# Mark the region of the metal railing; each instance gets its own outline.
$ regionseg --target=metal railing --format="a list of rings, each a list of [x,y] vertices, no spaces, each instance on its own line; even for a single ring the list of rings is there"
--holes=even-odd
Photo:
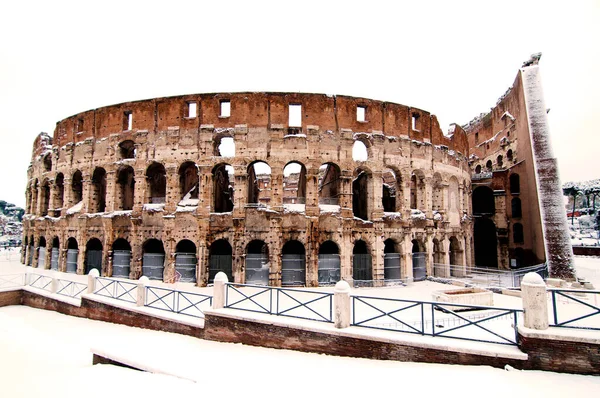
[[[33,287],[48,291],[51,291],[53,278],[45,275],[29,273],[29,280],[27,284],[32,287]]]
[[[236,309],[273,315],[285,316],[295,318],[320,321],[325,322],[333,322],[333,294],[306,290],[282,288],[256,285],[247,285],[231,283],[226,283],[225,308]]]
[[[22,273],[20,274],[12,274],[0,275],[0,289],[5,289],[17,287],[21,287],[26,285],[26,274]]]
[[[352,326],[357,326],[369,328],[440,337],[509,345],[516,345],[518,340],[517,328],[518,316],[523,310],[493,307],[422,301],[404,300],[378,297],[358,296],[351,296],[352,302]],[[486,312],[480,313],[466,313],[474,310]]]
[[[283,200],[283,204],[305,204],[306,202],[306,198],[304,197],[298,197],[294,196],[292,197],[284,197]]]
[[[73,298],[81,298],[82,293],[86,292],[88,285],[83,283],[60,279],[57,279],[57,289],[56,293],[65,296]]]
[[[212,296],[157,287],[151,286],[146,286],[146,297],[144,305],[148,307],[200,318],[204,318],[204,314],[203,309],[212,307]]]
[[[476,285],[498,287],[520,287],[521,281],[526,274],[530,272],[538,273],[543,279],[547,278],[548,274],[547,264],[543,264],[511,270],[504,270],[495,268],[475,267],[468,267],[460,265],[453,265],[434,263],[432,276],[436,277],[460,280],[466,282]]]
[[[137,284],[135,283],[101,277],[97,277],[96,280],[96,287],[94,293],[98,295],[132,303],[137,303]]]
[[[547,290],[550,294],[550,298],[552,306],[552,320],[549,326],[556,327],[595,330],[600,330],[600,308],[598,302],[600,299],[600,290],[566,289],[557,289],[553,288]]]
[[[471,178],[474,182],[474,180],[478,180],[492,178],[492,172],[480,172],[482,173],[478,173],[472,174]]]

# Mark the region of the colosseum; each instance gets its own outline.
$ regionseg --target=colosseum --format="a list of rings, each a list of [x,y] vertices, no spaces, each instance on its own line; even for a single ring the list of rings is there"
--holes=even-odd
[[[314,286],[330,284],[342,279],[359,284],[380,285],[401,281],[421,280],[430,275],[449,275],[454,270],[475,265],[502,268],[545,262],[539,201],[535,180],[534,159],[521,69],[514,84],[489,113],[482,115],[463,127],[453,124],[448,135],[443,134],[435,116],[423,110],[390,102],[336,95],[258,92],[201,94],[151,99],[108,106],[76,114],[57,123],[53,137],[42,132],[35,140],[28,176],[22,262],[33,266],[83,274],[96,267],[102,275],[190,282],[205,287],[220,270],[237,283]]]

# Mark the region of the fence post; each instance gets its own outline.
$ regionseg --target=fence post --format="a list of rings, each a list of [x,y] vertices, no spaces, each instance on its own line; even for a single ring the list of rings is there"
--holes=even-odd
[[[522,298],[524,313],[524,326],[531,329],[542,330],[548,329],[549,325],[548,316],[546,285],[540,275],[533,272],[529,272],[524,277],[521,283]]]
[[[225,285],[228,281],[227,275],[223,272],[218,272],[214,280],[212,309],[219,309],[224,308],[225,304],[225,293],[226,285]]]
[[[51,293],[55,293],[58,291],[59,281],[57,277],[53,271],[53,274],[51,284]]]
[[[334,309],[333,313],[334,317],[334,324],[336,328],[346,328],[350,326],[351,314],[350,307],[351,309],[350,300],[350,286],[347,282],[342,280],[336,283],[334,291]]]
[[[94,268],[88,274],[88,284],[87,293],[90,294],[94,293],[95,288],[96,280],[99,276],[99,274],[98,270]]]
[[[149,282],[149,278],[146,276],[141,276],[137,282],[136,295],[136,306],[141,307],[145,306],[146,292],[146,286]]]

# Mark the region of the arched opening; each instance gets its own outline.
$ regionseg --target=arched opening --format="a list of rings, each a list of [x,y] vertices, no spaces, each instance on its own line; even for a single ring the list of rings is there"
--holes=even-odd
[[[448,276],[446,271],[447,267],[444,261],[444,253],[443,244],[435,237],[432,242],[433,246],[433,270],[434,276],[439,277],[446,277]]]
[[[95,168],[92,178],[92,189],[90,201],[90,213],[95,213],[104,212],[106,208],[106,187],[107,183],[106,176],[106,171],[102,168]]]
[[[62,208],[64,204],[64,177],[63,173],[58,173],[55,179],[55,200],[54,198],[55,216],[60,217],[62,213]]]
[[[161,163],[154,162],[146,169],[147,192],[146,203],[151,203],[156,204],[165,203],[166,199],[166,171],[164,167]]]
[[[196,246],[191,240],[184,239],[179,242],[176,247],[176,256],[175,269],[177,274],[176,280],[183,282],[196,282],[196,273],[197,263],[198,263],[196,254],[197,250]]]
[[[463,264],[462,256],[463,252],[460,243],[456,237],[450,237],[450,249],[449,254],[450,264],[454,267],[451,267],[451,276],[462,276],[460,271]]]
[[[525,253],[523,249],[524,248],[519,247],[514,249],[514,267],[521,267],[525,265]],[[511,267],[513,267],[513,262],[511,262]]]
[[[364,220],[368,220],[369,206],[369,174],[365,171],[358,168],[355,172],[355,176],[352,187],[353,191],[353,216]]]
[[[198,205],[199,184],[198,169],[194,162],[184,162],[179,169],[179,180],[181,201],[178,205]]]
[[[142,271],[142,275],[147,277],[152,280],[162,280],[164,268],[165,254],[164,246],[162,241],[157,239],[149,239],[143,243]]]
[[[233,167],[226,164],[219,164],[213,170],[213,196],[214,200],[213,207],[213,212],[218,213],[231,212],[233,209],[233,194],[234,190],[233,183]]]
[[[48,215],[50,196],[50,184],[48,180],[47,179],[43,181],[42,187],[42,191],[40,207],[40,212],[41,216],[45,216]]]
[[[482,172],[482,168],[481,165],[477,165],[475,168],[475,172],[476,174],[480,174]]]
[[[303,164],[296,162],[290,162],[283,168],[283,205],[298,204],[305,204],[306,198],[306,169]]]
[[[432,181],[432,210],[437,211],[444,210],[443,192],[443,188],[442,179],[439,173],[434,173]]]
[[[76,170],[72,177],[71,185],[73,204],[77,204],[82,201],[83,185],[83,180],[81,171]]]
[[[214,156],[217,156],[229,158],[235,156],[235,143],[233,138],[228,136],[216,136],[213,141],[213,152]]]
[[[498,168],[502,168],[503,166],[503,159],[502,155],[498,155],[497,160],[496,158],[497,162],[496,160],[497,166]]]
[[[120,210],[133,210],[134,200],[135,184],[134,171],[131,166],[126,166],[119,169],[117,177],[117,183],[118,187],[117,192],[117,202],[119,205]]]
[[[38,251],[38,259],[37,268],[45,269],[46,267],[46,244],[45,236],[44,238],[43,236],[39,238]]]
[[[389,238],[384,241],[384,279],[387,281],[392,281],[390,280],[398,281],[402,279],[401,270],[401,255],[397,249],[397,244],[391,239]]]
[[[270,201],[271,173],[271,168],[267,163],[260,161],[254,162],[248,166],[247,173],[247,205],[260,205],[267,206]]]
[[[356,140],[353,145],[352,156],[354,161],[361,161],[363,162],[368,160],[368,155],[367,146],[362,141]]]
[[[51,153],[47,153],[43,158],[43,161],[44,171],[49,172],[47,171],[51,171],[52,167],[52,160]]]
[[[425,178],[424,173],[420,170],[414,170],[411,176],[410,193],[410,205],[411,209],[423,210],[426,208],[425,197]]]
[[[264,285],[268,285],[269,279],[269,258],[268,247],[263,240],[253,240],[247,245],[245,266],[246,270],[245,274],[246,278],[246,283],[251,284]]]
[[[486,186],[481,186],[476,188],[473,192],[472,196],[473,214],[476,215],[485,215],[483,214],[492,215],[495,213],[495,204],[494,195],[492,189]]]
[[[415,239],[412,242],[413,281],[421,281],[426,279],[426,254],[423,247],[419,241]]]
[[[305,259],[305,249],[303,244],[296,240],[292,240],[285,243],[282,249],[282,285],[284,286],[305,285],[305,276],[306,272]]]
[[[32,199],[30,203],[31,207],[30,208],[30,214],[36,214],[37,212],[38,192],[39,187],[39,183],[37,179],[33,182],[31,189],[32,195]]]
[[[518,195],[520,192],[520,178],[518,174],[514,173],[510,175],[509,180],[510,189],[510,193],[514,195]]]
[[[513,153],[512,149],[509,149],[506,154],[506,156],[507,160],[512,161],[513,159]]]
[[[488,172],[492,172],[493,168],[493,165],[491,160],[488,160],[486,163],[486,171]]]
[[[475,265],[478,267],[489,267],[496,268],[498,267],[497,256],[497,240],[496,227],[493,221],[487,218],[476,218],[474,225],[474,239]]]
[[[523,225],[520,223],[516,223],[514,224],[513,225],[513,240],[515,244],[521,244],[524,242],[524,238]]]
[[[339,197],[341,190],[341,173],[339,167],[335,164],[331,163],[327,163],[320,166],[318,180],[319,200],[319,204],[326,205],[339,205]]]
[[[50,269],[54,270],[58,270],[59,266],[59,258],[60,248],[59,239],[58,237],[54,237],[52,242],[51,259]]]
[[[131,251],[131,247],[128,241],[122,238],[119,238],[114,241],[112,246],[113,258],[113,264],[112,277],[123,277],[128,278],[130,274]]]
[[[402,197],[397,194],[398,189],[401,185],[397,180],[396,175],[392,169],[387,168],[383,170],[382,177],[382,204],[384,212],[397,212],[397,197]]]
[[[362,240],[358,240],[354,243],[353,252],[353,281],[372,281],[372,260],[371,255],[367,246],[366,242]]]
[[[341,277],[341,264],[339,252],[339,248],[335,242],[329,240],[320,244],[318,258],[318,279],[319,285],[328,285],[337,283]]]
[[[232,248],[228,241],[224,239],[219,239],[212,243],[209,249],[209,274],[208,283],[214,283],[214,278],[218,272],[223,272],[228,276],[228,281],[233,282],[232,269]]]
[[[67,273],[76,273],[77,269],[77,262],[79,250],[78,249],[78,244],[76,238],[70,237],[67,241],[67,250],[66,269]]]
[[[521,202],[520,198],[513,198],[511,201],[511,213],[513,218],[518,218],[522,217],[522,213]]]
[[[136,156],[135,143],[131,140],[128,140],[121,142],[118,147],[119,149],[119,153],[120,159],[134,159]]]
[[[89,274],[92,269],[97,269],[100,274],[102,270],[102,258],[103,246],[100,240],[96,238],[92,238],[87,242],[86,247],[85,263],[84,264],[85,274]]]

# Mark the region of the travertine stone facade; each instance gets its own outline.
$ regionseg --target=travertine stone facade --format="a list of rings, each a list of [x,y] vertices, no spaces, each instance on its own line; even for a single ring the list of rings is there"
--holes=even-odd
[[[115,275],[116,263],[134,280],[147,272],[170,282],[194,268],[191,279],[201,286],[211,282],[216,271],[230,264],[233,279],[238,282],[317,285],[339,280],[413,279],[413,252],[424,252],[428,275],[434,262],[472,265],[471,174],[468,164],[469,147],[466,133],[457,125],[451,137],[443,136],[435,116],[416,108],[363,98],[293,93],[216,93],[152,99],[115,105],[84,112],[58,122],[53,137],[41,133],[35,141],[28,178],[23,261],[38,267],[43,254],[43,266],[81,273],[99,267],[103,275]],[[329,256],[339,256],[339,273],[326,273]],[[354,146],[366,147],[367,160],[353,160]],[[300,120],[290,120],[290,112],[300,111]],[[399,273],[385,270],[399,265]]]

